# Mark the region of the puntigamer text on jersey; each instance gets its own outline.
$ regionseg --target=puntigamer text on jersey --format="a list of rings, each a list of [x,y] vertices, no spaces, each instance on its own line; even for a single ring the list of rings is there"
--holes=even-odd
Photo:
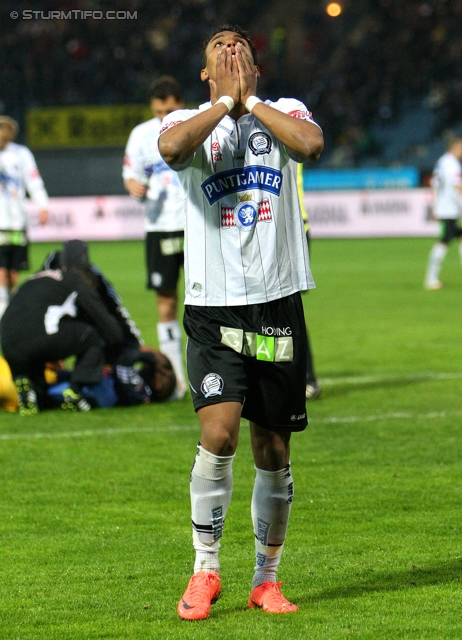
[[[257,188],[279,196],[283,177],[281,171],[265,166],[261,166],[251,165],[243,168],[236,168],[213,175],[203,182],[201,187],[210,205],[226,195],[239,192],[251,188]]]

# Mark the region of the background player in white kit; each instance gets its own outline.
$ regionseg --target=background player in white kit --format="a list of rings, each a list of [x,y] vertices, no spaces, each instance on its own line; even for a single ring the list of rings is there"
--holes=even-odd
[[[201,80],[209,84],[211,101],[194,110],[180,110],[164,119],[158,146],[166,162],[176,170],[188,196],[186,203],[185,256],[186,298],[184,324],[188,338],[187,353],[188,373],[192,396],[201,426],[201,438],[190,479],[193,537],[196,554],[193,576],[177,606],[180,617],[191,620],[206,618],[221,589],[218,551],[232,491],[232,465],[238,439],[241,416],[249,420],[256,476],[252,500],[252,515],[256,544],[256,564],[249,604],[271,613],[290,613],[298,609],[283,596],[276,578],[287,529],[293,494],[293,482],[290,465],[290,433],[306,429],[305,397],[306,331],[300,291],[314,287],[309,266],[308,252],[297,192],[297,163],[318,159],[323,147],[322,133],[303,104],[293,98],[264,103],[256,97],[257,77],[256,52],[248,34],[237,26],[222,26],[206,40]]]
[[[441,230],[439,239],[430,252],[424,284],[425,288],[431,290],[441,289],[443,285],[439,278],[440,271],[442,263],[447,253],[449,245],[454,238],[462,239],[462,229],[460,225],[460,219],[462,211],[462,169],[461,165],[462,155],[462,137],[451,136],[448,142],[447,152],[439,158],[435,166],[431,182],[434,195],[433,216],[440,221]],[[459,245],[460,260],[462,265],[462,241]]]
[[[178,311],[178,301],[177,286],[180,270],[183,265],[184,231],[184,195],[175,172],[170,169],[159,154],[157,143],[162,120],[168,114],[184,106],[181,88],[173,77],[163,76],[152,83],[147,93],[154,118],[135,127],[130,135],[125,152],[123,171],[123,176],[125,187],[131,196],[146,203],[145,219],[146,243],[147,287],[157,291],[158,323],[157,327],[159,348],[172,362],[177,380],[176,398],[182,398],[186,391],[186,384],[182,356],[182,334],[177,317]]]
[[[0,116],[0,319],[8,304],[10,295],[18,280],[18,271],[29,269],[28,258],[27,219],[24,204],[27,193],[39,208],[38,218],[39,224],[46,224],[48,217],[48,196],[33,155],[27,147],[13,142],[19,130],[18,122],[7,116]]]

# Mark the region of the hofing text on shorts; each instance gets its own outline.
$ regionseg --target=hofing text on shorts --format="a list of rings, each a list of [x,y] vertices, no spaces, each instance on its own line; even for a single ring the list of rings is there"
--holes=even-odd
[[[58,10],[45,11],[37,10],[23,10],[20,15],[24,19],[60,20],[83,19],[92,18],[98,20],[102,20],[106,19],[111,20],[137,19],[137,11],[110,10],[106,11],[92,10],[70,10],[66,11]],[[20,17],[18,13],[14,11],[9,14],[14,19]]]

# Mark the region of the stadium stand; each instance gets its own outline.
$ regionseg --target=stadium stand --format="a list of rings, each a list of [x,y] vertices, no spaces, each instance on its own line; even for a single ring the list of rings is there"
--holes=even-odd
[[[165,74],[173,74],[184,87],[186,102],[199,102],[208,98],[205,86],[202,91],[196,80],[202,62],[196,45],[198,32],[204,35],[212,24],[236,21],[257,34],[256,43],[263,72],[260,90],[262,98],[293,94],[306,101],[325,131],[326,147],[322,162],[325,166],[344,167],[391,164],[397,161],[415,162],[424,170],[430,168],[441,148],[435,142],[446,128],[460,128],[462,119],[462,0],[345,0],[343,15],[334,19],[326,16],[324,0],[292,0],[288,12],[286,0],[254,0],[251,13],[243,0],[226,3],[216,0],[124,0],[87,2],[83,0],[30,0],[26,5],[33,19],[25,19],[22,14],[24,5],[5,0],[0,7],[0,55],[4,61],[0,85],[0,113],[7,113],[23,123],[25,110],[30,107],[59,105],[141,103],[145,101],[146,87],[153,78]],[[120,11],[121,19],[80,18],[51,20],[49,11]],[[122,16],[136,12],[136,19]],[[11,17],[13,10],[19,13],[17,20]]]

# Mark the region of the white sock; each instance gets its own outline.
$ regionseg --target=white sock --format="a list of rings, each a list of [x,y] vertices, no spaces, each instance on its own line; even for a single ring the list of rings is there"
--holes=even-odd
[[[182,354],[182,335],[179,322],[175,320],[170,322],[158,323],[157,328],[159,345],[160,351],[168,357],[172,364],[177,380],[177,384],[180,389],[184,390],[186,386]]]
[[[252,589],[264,582],[276,582],[277,571],[283,550],[293,497],[293,480],[289,463],[285,468],[274,472],[256,468],[256,476],[252,499],[252,518],[255,536],[256,562],[255,571],[252,582]]]
[[[432,248],[430,252],[428,263],[427,271],[425,281],[428,284],[439,280],[439,275],[442,263],[446,255],[448,250],[448,246],[438,241]]]
[[[193,545],[196,551],[194,573],[201,571],[220,571],[218,554],[225,519],[232,495],[232,467],[234,456],[217,456],[207,451],[199,443],[197,453],[190,477],[190,488],[193,534]]]
[[[0,286],[0,320],[3,315],[8,305],[9,301],[9,295],[8,288],[4,286]]]

